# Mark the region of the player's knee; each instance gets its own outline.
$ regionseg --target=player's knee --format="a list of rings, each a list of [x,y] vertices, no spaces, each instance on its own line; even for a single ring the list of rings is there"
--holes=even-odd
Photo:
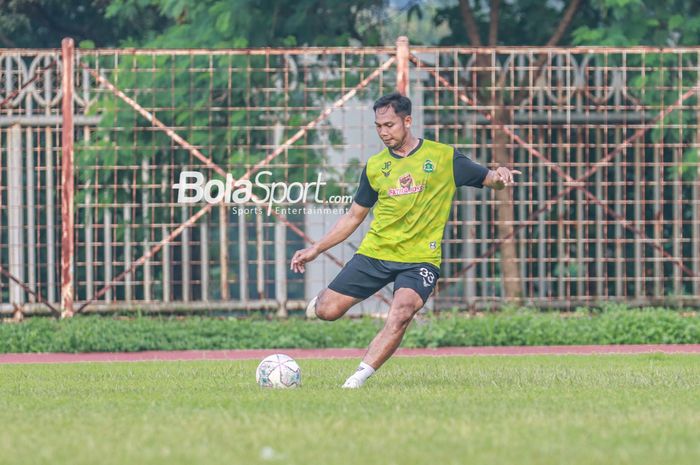
[[[417,310],[414,302],[410,301],[400,301],[394,303],[388,319],[387,324],[393,331],[405,331],[412,320]]]
[[[325,297],[325,292],[320,294],[316,303],[315,313],[319,319],[327,321],[332,321],[336,320],[342,316],[342,313],[336,304],[335,304]]]
[[[316,310],[316,314],[319,319],[326,321],[333,321],[337,320],[341,316],[334,308],[327,306],[323,306],[319,307],[317,306]]]
[[[405,332],[409,325],[412,319],[412,315],[398,315],[394,317],[387,320],[386,326],[391,332],[396,333],[401,333]]]

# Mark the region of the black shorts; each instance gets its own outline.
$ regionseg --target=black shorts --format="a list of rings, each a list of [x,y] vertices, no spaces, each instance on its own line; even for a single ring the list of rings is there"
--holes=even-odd
[[[374,294],[390,282],[394,282],[394,293],[401,288],[410,288],[417,292],[425,303],[435,287],[439,277],[439,270],[435,265],[428,263],[406,263],[376,259],[356,253],[327,287],[332,290],[342,294],[357,298],[364,299]]]

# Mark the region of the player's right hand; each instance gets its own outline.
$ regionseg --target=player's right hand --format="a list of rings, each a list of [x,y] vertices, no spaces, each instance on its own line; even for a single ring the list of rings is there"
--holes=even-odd
[[[290,269],[298,273],[305,273],[305,264],[315,259],[319,254],[319,252],[314,246],[299,250],[293,255],[291,262]]]

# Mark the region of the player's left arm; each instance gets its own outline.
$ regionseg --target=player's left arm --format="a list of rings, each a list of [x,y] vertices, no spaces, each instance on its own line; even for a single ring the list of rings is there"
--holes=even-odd
[[[522,173],[518,170],[511,170],[506,167],[500,167],[495,170],[489,170],[483,182],[484,186],[492,188],[496,190],[501,190],[508,186],[514,185],[514,175],[518,175]]]
[[[522,173],[517,170],[511,170],[505,167],[500,167],[495,170],[491,170],[486,167],[475,162],[465,155],[455,149],[453,157],[453,170],[455,183],[457,187],[462,186],[469,186],[479,188],[486,186],[498,190],[514,184],[514,176]]]

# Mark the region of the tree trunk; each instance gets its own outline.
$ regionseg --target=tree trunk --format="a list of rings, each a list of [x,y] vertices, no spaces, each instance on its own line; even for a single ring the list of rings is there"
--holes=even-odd
[[[522,290],[518,259],[516,239],[510,238],[501,245],[501,262],[504,296],[507,301],[513,303],[518,303],[522,297]],[[510,187],[494,192],[498,201],[497,210],[497,223],[498,237],[504,237],[512,233],[514,220],[514,206],[512,201],[513,191]],[[512,168],[512,163],[507,145],[509,141],[508,135],[501,130],[494,128],[493,141],[493,156],[496,163],[500,166]],[[505,108],[501,100],[497,98],[493,100],[495,110],[493,123],[507,125],[511,122],[509,110]]]

